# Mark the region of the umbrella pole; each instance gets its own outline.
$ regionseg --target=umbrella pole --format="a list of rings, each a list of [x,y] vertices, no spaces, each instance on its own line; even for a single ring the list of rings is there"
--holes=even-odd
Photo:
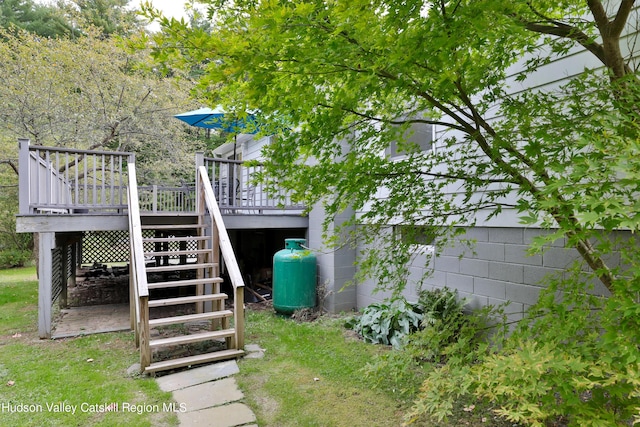
[[[234,134],[234,143],[233,158],[234,162],[236,159],[237,141],[237,134]]]

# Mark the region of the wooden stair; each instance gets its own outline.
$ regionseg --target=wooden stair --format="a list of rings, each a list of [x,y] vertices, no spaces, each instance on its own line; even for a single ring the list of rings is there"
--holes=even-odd
[[[145,367],[144,371],[149,373],[240,357],[245,351],[234,348],[234,338],[236,334],[232,320],[234,312],[224,308],[228,295],[219,291],[223,280],[219,275],[219,264],[213,258],[213,251],[206,245],[211,238],[205,235],[206,228],[199,223],[187,224],[148,224],[142,223],[142,230],[153,230],[153,237],[143,238],[144,252],[149,293],[149,313],[148,328],[157,330],[174,325],[185,325],[185,327],[167,328],[162,337],[149,339],[148,346],[152,352],[150,365]],[[210,342],[213,349],[208,353],[171,358],[167,360],[154,361],[154,351],[173,346],[183,346],[201,342]],[[207,325],[203,331],[187,333],[188,325],[194,326],[193,321],[199,326]],[[183,310],[167,315],[167,310],[182,308]],[[166,336],[170,331],[173,336]]]
[[[232,349],[228,350],[223,350],[213,353],[209,353],[201,355],[191,356],[181,358],[169,361],[157,362],[153,363],[145,369],[145,372],[153,373],[165,370],[174,369],[182,367],[195,365],[230,359],[237,358],[243,355],[245,351],[239,350]]]

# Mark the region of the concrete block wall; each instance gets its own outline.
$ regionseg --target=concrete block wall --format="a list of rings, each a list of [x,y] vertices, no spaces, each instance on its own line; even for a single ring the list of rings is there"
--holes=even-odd
[[[321,206],[317,206],[309,213],[309,226],[308,233],[309,247],[313,249],[317,257],[318,267],[318,285],[324,288],[326,295],[324,302],[324,308],[330,312],[335,313],[351,311],[355,309],[357,304],[356,285],[345,287],[345,285],[353,281],[355,273],[356,250],[348,245],[337,249],[327,247],[323,244],[322,233],[322,222],[324,218],[324,211]],[[332,228],[341,224],[351,216],[352,212],[345,212],[335,218]]]
[[[544,284],[545,277],[555,274],[562,274],[579,256],[575,249],[564,247],[565,243],[564,239],[560,239],[552,244],[543,254],[529,255],[527,252],[532,239],[546,231],[538,229],[477,227],[469,229],[463,238],[475,241],[471,246],[459,242],[452,247],[447,248],[429,260],[420,255],[413,264],[405,297],[411,301],[417,298],[416,284],[428,268],[433,268],[433,273],[424,282],[423,289],[441,288],[445,286],[458,290],[460,296],[467,298],[472,308],[508,303],[506,310],[511,320],[519,320],[530,306],[536,302]],[[382,301],[389,293],[373,294],[374,282],[358,283],[358,309],[363,308],[372,303]],[[606,294],[606,289],[601,284],[595,283],[595,293]]]

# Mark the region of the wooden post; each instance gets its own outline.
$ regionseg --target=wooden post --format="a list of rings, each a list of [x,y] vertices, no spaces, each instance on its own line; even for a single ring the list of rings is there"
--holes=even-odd
[[[48,232],[46,233],[39,233],[39,265],[38,312],[38,329],[40,338],[47,339],[51,337],[52,327],[52,251],[55,246],[55,233]]]
[[[131,329],[135,332],[135,339],[136,347],[139,346],[137,329],[136,310],[136,295],[135,288],[136,284],[135,279],[135,270],[133,267],[133,250],[130,251],[129,274],[129,297],[130,319],[130,325]]]
[[[82,240],[81,236],[79,241],[74,241],[71,245],[71,261],[70,263],[71,273],[68,286],[75,287],[77,283],[77,267],[78,263],[77,256],[78,253],[77,248]]]
[[[150,334],[149,325],[149,315],[148,296],[139,298],[140,306],[140,316],[139,333],[140,355],[141,372],[144,372],[145,368],[149,366],[151,362],[151,353],[149,345]]]
[[[30,139],[18,139],[19,145],[19,211],[20,215],[26,215],[30,213],[29,204],[30,206],[30,164],[29,160],[30,158],[29,149]]]
[[[64,244],[61,248],[61,290],[59,304],[60,308],[68,308],[68,284],[67,280],[69,275],[68,263],[69,259],[68,252],[69,244]]]
[[[83,255],[83,250],[84,234],[83,232],[83,236],[77,244],[77,250],[76,259],[77,263],[76,268],[80,268],[82,267]]]
[[[158,207],[158,190],[157,185],[153,185],[152,188],[152,211],[154,214],[157,213]]]
[[[196,152],[195,158],[196,168],[196,175],[195,179],[196,185],[196,204],[195,208],[196,212],[200,215],[204,215],[204,209],[202,208],[204,200],[204,196],[201,194],[202,190],[202,186],[200,182],[200,175],[198,171],[199,167],[204,165],[204,152]]]
[[[245,287],[241,286],[236,288],[234,303],[234,311],[235,333],[235,348],[240,350],[244,349],[244,331],[245,327],[244,300],[244,288]]]

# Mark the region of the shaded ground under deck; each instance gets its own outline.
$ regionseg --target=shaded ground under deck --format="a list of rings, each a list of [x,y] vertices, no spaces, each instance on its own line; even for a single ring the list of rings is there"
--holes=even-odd
[[[55,325],[52,334],[53,339],[72,337],[91,334],[113,332],[130,330],[129,308],[129,304],[111,304],[107,305],[99,305],[79,307],[74,307],[66,309],[61,309],[55,320]]]

